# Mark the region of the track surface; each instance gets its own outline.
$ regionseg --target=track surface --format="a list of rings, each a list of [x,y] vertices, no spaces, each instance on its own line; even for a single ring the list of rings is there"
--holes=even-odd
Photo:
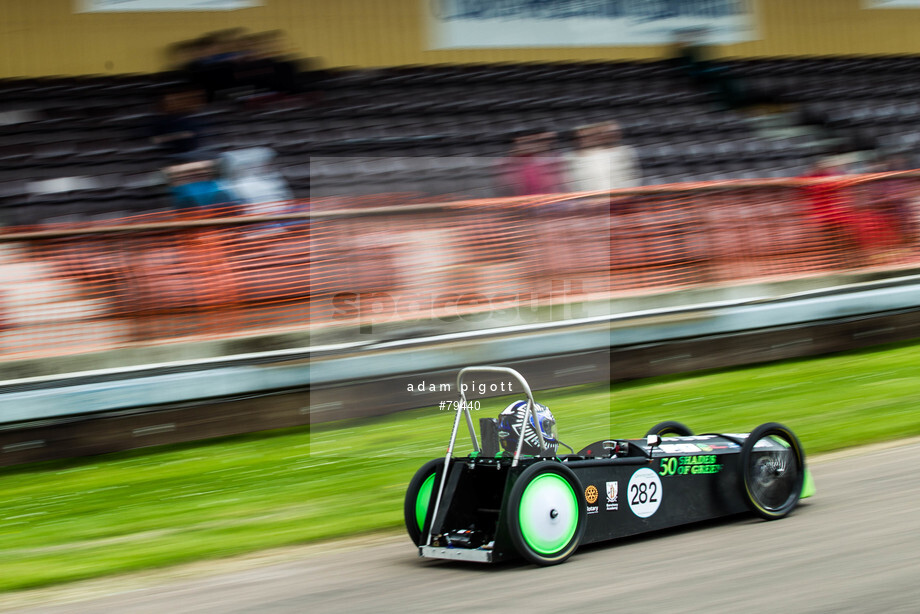
[[[774,523],[743,517],[582,549],[561,566],[541,568],[515,562],[493,567],[418,559],[406,536],[394,536],[300,549],[286,561],[201,576],[156,581],[106,580],[104,596],[82,592],[38,591],[28,600],[47,599],[55,604],[14,611],[48,614],[114,612],[183,614],[189,612],[241,613],[362,612],[386,613],[455,611],[476,612],[688,612],[920,612],[920,443],[915,440],[892,448],[869,448],[819,459],[811,465],[819,492],[788,517]]]

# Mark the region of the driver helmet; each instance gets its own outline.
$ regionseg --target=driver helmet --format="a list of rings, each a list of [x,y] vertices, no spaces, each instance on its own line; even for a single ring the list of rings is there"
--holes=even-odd
[[[527,428],[522,428],[528,400],[518,400],[508,406],[500,413],[497,426],[499,441],[502,449],[512,454],[516,452],[522,429],[524,441],[521,451],[522,454],[537,455],[541,453],[539,436],[534,425],[538,424],[546,446],[545,451],[555,454],[559,444],[557,436],[556,422],[549,408],[539,403],[535,403],[529,417]]]

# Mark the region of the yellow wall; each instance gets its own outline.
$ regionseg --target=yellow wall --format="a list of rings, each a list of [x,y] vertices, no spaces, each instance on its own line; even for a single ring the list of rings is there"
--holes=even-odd
[[[426,51],[422,12],[425,0],[266,0],[263,7],[225,12],[73,14],[74,0],[0,0],[0,76],[145,72],[160,70],[164,64],[163,50],[169,43],[194,37],[211,30],[240,26],[256,31],[281,28],[286,31],[293,46],[301,55],[322,56],[327,66],[380,66],[419,63],[653,58],[662,55],[662,47],[510,49]],[[758,0],[762,40],[726,47],[722,54],[746,56],[920,53],[920,10],[863,10],[863,0]]]

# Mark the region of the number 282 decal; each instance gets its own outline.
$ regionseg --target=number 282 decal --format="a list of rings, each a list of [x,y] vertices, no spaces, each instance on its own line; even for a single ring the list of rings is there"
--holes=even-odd
[[[658,490],[656,482],[642,482],[637,484],[632,484],[630,488],[631,500],[630,505],[639,505],[647,503],[658,503],[656,496]]]
[[[646,518],[654,514],[660,505],[663,494],[661,481],[658,474],[648,467],[637,470],[631,477],[627,488],[629,508],[639,518]]]

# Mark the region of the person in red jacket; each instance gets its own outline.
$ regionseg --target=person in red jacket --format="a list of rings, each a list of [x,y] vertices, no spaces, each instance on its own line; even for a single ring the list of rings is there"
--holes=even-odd
[[[844,177],[844,166],[835,158],[828,158],[817,163],[805,178],[826,178],[826,181],[816,182],[805,186],[810,216],[818,224],[824,243],[845,267],[860,266],[883,255],[883,249],[896,241],[896,234],[889,220],[869,207],[860,205],[852,200],[848,183]]]
[[[915,179],[895,175],[889,178],[883,178],[873,182],[871,195],[873,210],[881,216],[895,235],[891,241],[905,247],[911,247],[916,240],[917,232],[913,204],[917,190]],[[871,171],[879,173],[913,170],[909,160],[903,155],[894,154],[882,159]]]
[[[555,133],[543,130],[533,130],[517,137],[514,142],[514,146],[508,158],[503,160],[500,191],[509,196],[518,196],[559,193],[563,191],[561,162],[554,151]]]
[[[843,265],[852,266],[858,264],[860,247],[858,216],[849,200],[843,176],[844,166],[832,158],[826,158],[815,164],[805,178],[820,178],[828,180],[808,184],[804,188],[807,199],[809,216],[817,223],[822,240],[827,249],[836,255]],[[837,176],[838,181],[830,181]]]

